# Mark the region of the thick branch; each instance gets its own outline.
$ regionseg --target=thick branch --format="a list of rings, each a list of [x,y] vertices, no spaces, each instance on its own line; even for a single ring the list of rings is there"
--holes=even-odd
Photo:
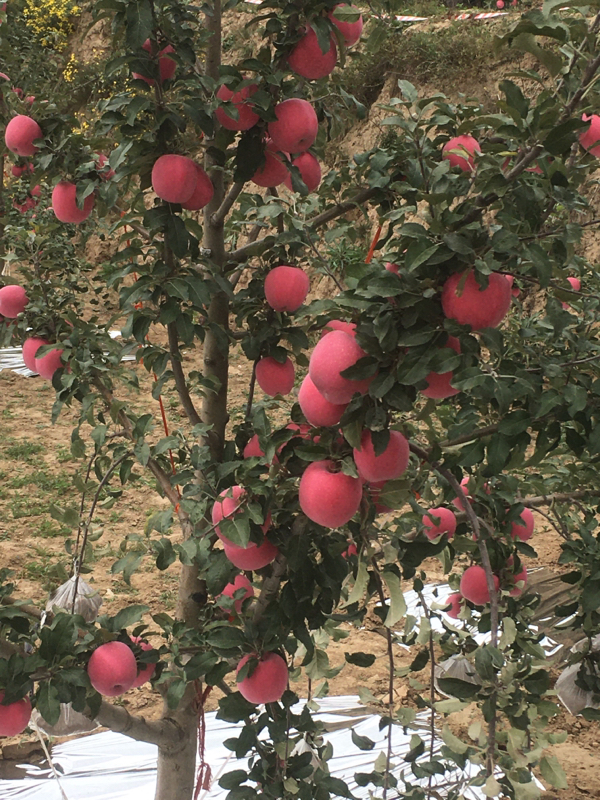
[[[183,732],[173,720],[167,718],[159,721],[150,721],[142,717],[131,715],[125,708],[113,705],[103,700],[99,712],[94,719],[103,726],[137,741],[141,741],[157,745],[162,749],[176,751],[183,738]]]
[[[278,591],[282,580],[287,571],[287,561],[284,555],[279,553],[274,562],[271,575],[263,581],[260,595],[254,607],[252,620],[253,624],[257,624],[260,620],[269,604]]]
[[[227,195],[224,199],[220,207],[210,218],[210,223],[213,227],[217,228],[223,225],[225,218],[235,202],[237,198],[242,191],[244,186],[244,182],[234,182]]]
[[[19,599],[11,596],[2,596],[1,601],[2,605],[18,605],[20,611],[27,615],[39,620],[42,615],[42,611],[38,608],[34,606],[20,603]]]

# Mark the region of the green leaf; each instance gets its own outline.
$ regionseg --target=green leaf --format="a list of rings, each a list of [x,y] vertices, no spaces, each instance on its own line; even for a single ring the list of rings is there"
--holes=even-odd
[[[364,560],[360,559],[359,561],[356,579],[353,587],[347,599],[341,606],[343,608],[354,603],[357,603],[361,601],[364,595],[369,579],[367,565]]]
[[[56,725],[60,717],[61,707],[58,692],[52,680],[48,680],[39,683],[39,688],[36,697],[36,708],[49,725]]]
[[[345,658],[346,662],[364,668],[370,667],[375,662],[376,658],[375,654],[360,652],[351,653],[345,652]]]
[[[560,764],[555,756],[550,755],[542,757],[539,767],[541,774],[545,781],[549,783],[553,787],[557,789],[564,789],[568,788],[566,776]]]
[[[139,49],[152,34],[153,17],[152,12],[152,6],[149,0],[137,0],[137,2],[129,2],[126,7],[126,42],[128,47],[132,49]]]
[[[468,699],[476,695],[480,688],[478,685],[455,678],[439,678],[438,681],[440,687],[445,694],[461,699]]]
[[[120,610],[116,615],[112,621],[112,630],[117,631],[129,627],[139,622],[144,614],[146,614],[149,610],[148,606],[144,605],[131,605]]]
[[[444,725],[442,729],[442,739],[447,746],[455,753],[462,754],[466,753],[469,748],[470,747],[453,734],[447,725]]]
[[[402,589],[400,577],[390,569],[384,569],[381,576],[386,585],[390,599],[389,609],[384,623],[386,627],[392,627],[401,619],[406,615],[406,604]]]
[[[373,749],[375,745],[375,742],[366,736],[362,736],[356,733],[357,732],[352,728],[351,735],[352,741],[360,750],[365,751],[369,751]]]

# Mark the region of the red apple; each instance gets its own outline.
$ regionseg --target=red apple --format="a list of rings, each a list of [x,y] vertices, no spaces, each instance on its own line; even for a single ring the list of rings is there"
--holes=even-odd
[[[260,446],[258,434],[255,434],[246,444],[243,450],[243,458],[258,457],[264,457],[265,455]]]
[[[304,152],[295,158],[291,163],[299,169],[303,181],[307,187],[309,192],[315,191],[321,183],[321,168],[319,162],[314,155],[308,152]],[[289,190],[293,191],[291,175],[288,170],[288,173],[284,183]]]
[[[447,598],[446,602],[450,607],[445,610],[446,615],[454,619],[458,619],[463,607],[463,597],[461,593],[457,592],[452,594]]]
[[[235,93],[225,85],[221,86],[216,95],[218,99],[232,103],[235,107],[238,113],[237,119],[230,115],[225,109],[220,107],[216,110],[215,114],[220,124],[226,129],[236,131],[244,131],[250,129],[259,121],[260,117],[253,110],[253,104],[247,100],[259,90],[257,84],[250,84]]]
[[[183,209],[190,210],[199,210],[203,208],[209,203],[213,196],[214,192],[214,188],[210,178],[203,168],[195,163],[196,173],[196,184],[191,196],[187,201],[181,203]]]
[[[29,172],[33,173],[34,169],[33,163],[29,162],[21,166],[15,165],[12,166],[11,171],[13,176],[18,178],[22,176],[25,172],[29,171]]]
[[[153,664],[141,664],[137,676],[132,684],[131,688],[137,688],[150,680],[156,668],[156,664],[152,663]],[[145,651],[149,651],[153,649],[152,645],[141,640],[141,637],[131,637],[132,641],[140,646],[141,649]]]
[[[266,301],[275,311],[293,313],[303,304],[310,288],[310,280],[302,268],[282,265],[270,270],[265,279],[264,288]]]
[[[300,506],[305,515],[314,522],[325,527],[336,528],[346,524],[358,510],[362,496],[362,484],[359,478],[354,478],[339,471],[333,461],[329,460],[312,462],[305,470],[301,478],[299,488],[299,500]]]
[[[444,146],[442,150],[442,158],[450,162],[451,167],[458,166],[463,172],[471,172],[474,168],[474,154],[481,152],[478,141],[473,137],[469,135],[460,135],[448,141]]]
[[[490,274],[487,288],[483,289],[478,284],[472,271],[469,271],[465,277],[465,273],[454,273],[446,281],[443,288],[441,298],[443,311],[446,317],[452,319],[463,325],[470,325],[473,330],[479,330],[489,327],[497,327],[509,310],[511,301],[511,289],[504,276],[497,273]]]
[[[504,7],[504,0],[497,0],[496,3],[496,7],[500,10],[502,10]]]
[[[152,171],[152,186],[156,194],[162,199],[170,203],[184,203],[190,200],[196,189],[198,181],[198,167],[192,159],[176,154],[166,154],[158,158],[154,164]]]
[[[442,373],[430,372],[425,379],[428,383],[428,387],[421,391],[423,395],[429,398],[436,399],[445,399],[453,396],[459,393],[459,390],[451,386],[451,381],[453,377],[453,371]],[[457,353],[461,353],[460,342],[455,337],[449,336],[445,346],[451,348]]]
[[[304,415],[309,423],[316,427],[336,425],[340,420],[348,404],[334,404],[325,399],[317,389],[314,384],[309,375],[304,378],[298,394],[298,401]]]
[[[177,64],[174,59],[168,57],[168,54],[175,52],[171,45],[168,45],[158,52],[159,74],[159,79],[161,83],[167,80],[171,80],[174,76]],[[140,74],[133,72],[132,77],[143,81],[150,86],[154,85],[155,81]],[[152,43],[148,38],[141,47],[150,54],[152,50]]]
[[[394,274],[398,275],[400,271],[400,267],[396,264],[391,262],[385,262],[384,266],[386,270],[391,272]]]
[[[356,544],[352,540],[348,540],[348,546],[346,550],[342,552],[342,557],[347,559],[353,556],[357,555],[358,552]]]
[[[230,544],[221,537],[223,541],[223,548],[226,556],[231,563],[239,569],[247,571],[260,569],[273,562],[279,553],[278,548],[266,539],[259,546],[252,542],[245,548]]]
[[[130,647],[120,641],[112,641],[101,645],[93,652],[87,667],[88,675],[93,688],[102,695],[112,697],[121,695],[132,687],[137,677],[137,666],[135,657]]]
[[[460,485],[464,496],[464,498],[468,500],[470,504],[473,504],[473,498],[469,492],[469,485],[470,477],[466,475],[461,481]],[[464,511],[466,507],[462,498],[456,497],[452,500],[452,504],[460,511]]]
[[[288,56],[288,64],[293,72],[309,80],[315,80],[328,76],[335,67],[337,59],[337,49],[334,37],[330,36],[330,46],[327,52],[323,54],[314,29],[309,27]]]
[[[257,170],[251,180],[258,185],[267,188],[277,186],[284,182],[289,173],[288,167],[284,159],[285,153],[281,153],[279,147],[274,144],[272,140],[268,139],[266,143],[264,152],[265,158],[265,163]]]
[[[76,185],[67,181],[61,181],[55,187],[52,194],[52,207],[55,214],[59,221],[66,223],[80,224],[88,218],[94,207],[95,201],[93,193],[89,195],[84,199],[83,209],[78,207],[76,201]]]
[[[6,318],[13,319],[23,312],[29,301],[24,288],[19,285],[6,285],[0,289],[0,314]]]
[[[478,606],[484,605],[490,601],[490,595],[487,583],[485,569],[479,565],[474,565],[467,568],[463,574],[460,583],[460,594],[467,600]],[[493,579],[494,585],[497,591],[500,584],[498,577],[494,574]]]
[[[527,571],[526,567],[523,567],[520,573],[513,573],[508,576],[509,584],[514,586],[514,588],[510,590],[509,595],[512,597],[520,597],[525,590],[527,583]],[[518,583],[523,583],[522,587],[517,586]]]
[[[590,123],[589,127],[579,135],[579,141],[582,147],[596,157],[600,157],[600,116],[595,114],[589,115],[583,113],[582,118],[583,120]]]
[[[99,174],[102,180],[107,181],[111,179],[115,176],[115,171],[110,167],[108,158],[105,154],[101,153],[95,153],[96,169]]]
[[[425,534],[429,540],[434,540],[439,536],[445,534],[450,541],[455,534],[457,522],[454,513],[449,509],[442,507],[438,507],[429,510],[422,518],[423,525],[425,526]]]
[[[283,364],[277,361],[272,357],[268,356],[261,359],[256,366],[256,379],[261,389],[267,394],[273,397],[277,395],[285,395],[290,393],[294,385],[295,375],[295,369],[292,361],[288,357]]]
[[[316,139],[318,131],[318,120],[314,108],[308,101],[298,98],[290,98],[274,106],[274,113],[278,119],[268,124],[268,133],[277,149],[287,153],[299,153],[308,150]]]
[[[351,47],[359,41],[362,34],[363,26],[363,19],[361,15],[355,22],[342,21],[335,16],[335,9],[348,7],[355,11],[359,11],[354,5],[338,4],[333,11],[328,14],[330,20],[341,32],[346,47]]]
[[[535,525],[535,521],[531,509],[525,508],[520,516],[520,521],[513,521],[510,534],[513,540],[517,538],[524,542],[529,540],[532,537]]]
[[[43,356],[39,358],[35,358],[34,367],[34,371],[38,373],[43,379],[51,380],[55,372],[59,369],[65,367],[65,365],[60,358],[64,350],[60,349],[53,349]]]
[[[342,331],[354,337],[356,336],[356,324],[354,323],[335,319],[329,321],[322,331],[320,339],[322,338],[331,331],[336,330]]]
[[[370,430],[363,430],[361,437],[361,444],[360,449],[354,447],[353,456],[360,476],[364,481],[375,482],[397,479],[408,467],[410,452],[407,440],[399,431],[390,430],[390,438],[387,447],[380,455],[376,456],[372,440],[372,434]]]
[[[330,402],[338,405],[348,403],[356,392],[366,394],[374,376],[357,380],[342,377],[341,372],[352,366],[366,354],[351,335],[339,330],[329,333],[318,341],[310,358],[309,371],[310,376],[318,391]]]
[[[243,603],[249,598],[254,597],[254,591],[251,583],[245,575],[240,574],[235,577],[234,581],[226,585],[222,593],[219,597],[224,597],[233,598],[235,594],[239,596],[234,601],[233,605],[237,614],[241,614]],[[240,596],[242,590],[245,592]],[[230,616],[231,621],[234,616]]]
[[[380,498],[381,492],[388,481],[383,480],[383,481],[372,482],[367,484],[370,497],[375,507],[376,514],[384,514],[392,512],[394,509],[391,508],[380,502]]]
[[[25,340],[22,349],[22,355],[23,361],[28,369],[34,372],[36,371],[35,366],[35,355],[41,346],[49,344],[49,341],[45,339],[34,337],[32,337]]]
[[[261,656],[252,674],[242,680],[238,685],[238,689],[244,698],[250,703],[259,704],[278,702],[287,688],[288,678],[288,669],[285,660],[275,653],[269,652]],[[244,656],[240,661],[237,668],[237,674],[250,658],[257,658],[257,654]]]
[[[233,547],[239,547],[221,533],[218,523],[224,518],[231,519],[236,512],[240,509],[243,504],[245,496],[245,489],[239,485],[235,485],[222,491],[213,505],[211,514],[213,524],[217,535],[226,546]],[[269,513],[260,529],[265,533],[269,529],[271,522],[271,516]],[[248,548],[238,548],[240,549],[257,548],[256,544],[252,542],[248,546]]]
[[[568,277],[567,279],[573,291],[578,292],[581,290],[581,282],[579,278],[573,277]],[[565,302],[562,303],[562,308],[566,310],[570,308],[569,304]]]
[[[21,699],[9,704],[2,704],[4,699],[5,692],[0,690],[0,737],[5,736],[15,736],[23,732],[27,726],[31,716],[32,708],[28,696]]]
[[[5,143],[7,148],[12,152],[20,156],[33,156],[39,148],[32,143],[36,140],[43,138],[42,130],[38,123],[30,117],[23,115],[17,115],[10,120],[5,129]]]

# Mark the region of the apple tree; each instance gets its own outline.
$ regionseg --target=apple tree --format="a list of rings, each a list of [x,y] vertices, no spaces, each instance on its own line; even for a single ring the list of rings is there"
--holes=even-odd
[[[111,22],[112,47],[85,126],[39,73],[33,106],[3,87],[4,159],[45,186],[12,204],[14,184],[4,189],[3,257],[20,280],[0,288],[4,340],[23,345],[25,360],[56,389],[55,414],[66,405],[82,411],[71,440],[72,452],[86,461],[86,515],[54,509],[79,535],[68,542],[78,582],[93,540],[93,512],[98,500],[147,471],[171,508],[150,518],[145,535],[130,534],[113,569],[129,580],[144,562],[160,570],[180,561],[178,600],[174,616],[137,605],[92,620],[58,607],[41,628],[4,571],[1,591],[0,736],[24,730],[32,703],[51,725],[65,702],[111,729],[158,746],[157,800],[190,798],[208,778],[205,763],[196,777],[197,731],[208,686],[221,693],[219,716],[244,726],[227,744],[244,765],[219,780],[233,798],[353,796],[345,783],[328,774],[331,754],[309,705],[297,712],[293,680],[305,674],[312,683],[334,677],[324,643],[375,611],[386,638],[389,693],[380,710],[390,745],[371,771],[355,778],[377,797],[434,797],[437,782],[468,761],[488,797],[537,797],[534,770],[550,785],[565,786],[560,765],[543,751],[558,738],[547,729],[558,712],[535,614],[541,597],[528,589],[533,527],[542,517],[560,533],[570,600],[559,610],[584,640],[580,685],[600,694],[593,652],[600,600],[597,570],[598,347],[596,337],[600,280],[586,256],[586,232],[598,223],[588,197],[600,146],[597,91],[599,22],[567,1],[551,2],[516,21],[497,44],[529,51],[540,65],[502,81],[494,109],[468,99],[454,104],[441,94],[422,99],[413,85],[400,79],[378,145],[326,172],[319,159],[339,119],[360,108],[343,82],[343,68],[362,32],[360,11],[331,1],[248,5],[207,0],[200,8],[173,0],[100,0],[93,13]],[[397,681],[426,668],[431,676],[420,692],[421,707],[432,715],[429,741],[415,730],[402,778],[392,771],[394,727],[414,725],[417,711],[396,704]],[[108,701],[149,678],[165,704],[161,719],[145,720]],[[10,47],[7,68],[25,72],[23,7],[10,3],[0,36]],[[223,45],[223,22],[242,18],[257,39],[253,55],[228,64]],[[228,395],[229,359],[240,350],[250,364],[245,413],[235,418]],[[97,228],[120,244],[101,270],[82,265],[76,249]],[[454,593],[448,601],[428,604],[422,594],[432,556],[442,564]],[[482,721],[467,738],[453,734],[443,717],[475,700]],[[139,374],[120,362],[127,352],[156,380],[143,414],[130,399]],[[153,401],[169,390],[177,397],[185,422],[164,435]],[[330,274],[339,291],[334,298],[306,299],[315,270]],[[406,613],[402,588],[414,588],[423,605],[421,619]],[[394,657],[399,642],[416,648],[410,669],[398,670]],[[359,214],[378,231],[368,252],[356,230]],[[328,257],[336,243],[345,269],[333,272]],[[374,664],[374,653],[348,656],[359,667]],[[365,259],[342,257],[363,244]],[[124,338],[115,342],[108,332],[118,322]],[[445,745],[433,754],[437,727]],[[373,743],[358,736],[356,747],[370,749]],[[224,680],[235,671],[238,691]],[[23,233],[36,213],[33,236]],[[448,656],[464,671],[450,672]]]

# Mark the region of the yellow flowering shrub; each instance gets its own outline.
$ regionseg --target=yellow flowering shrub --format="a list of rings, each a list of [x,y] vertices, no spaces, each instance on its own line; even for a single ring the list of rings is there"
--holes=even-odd
[[[78,71],[77,66],[77,61],[74,54],[72,53],[63,71],[63,77],[66,82],[71,83],[74,81]]]
[[[73,19],[80,11],[80,7],[76,4],[76,0],[25,0],[23,12],[28,27],[38,38],[43,47],[49,47],[59,52],[63,51],[67,45],[68,38],[73,29]]]

